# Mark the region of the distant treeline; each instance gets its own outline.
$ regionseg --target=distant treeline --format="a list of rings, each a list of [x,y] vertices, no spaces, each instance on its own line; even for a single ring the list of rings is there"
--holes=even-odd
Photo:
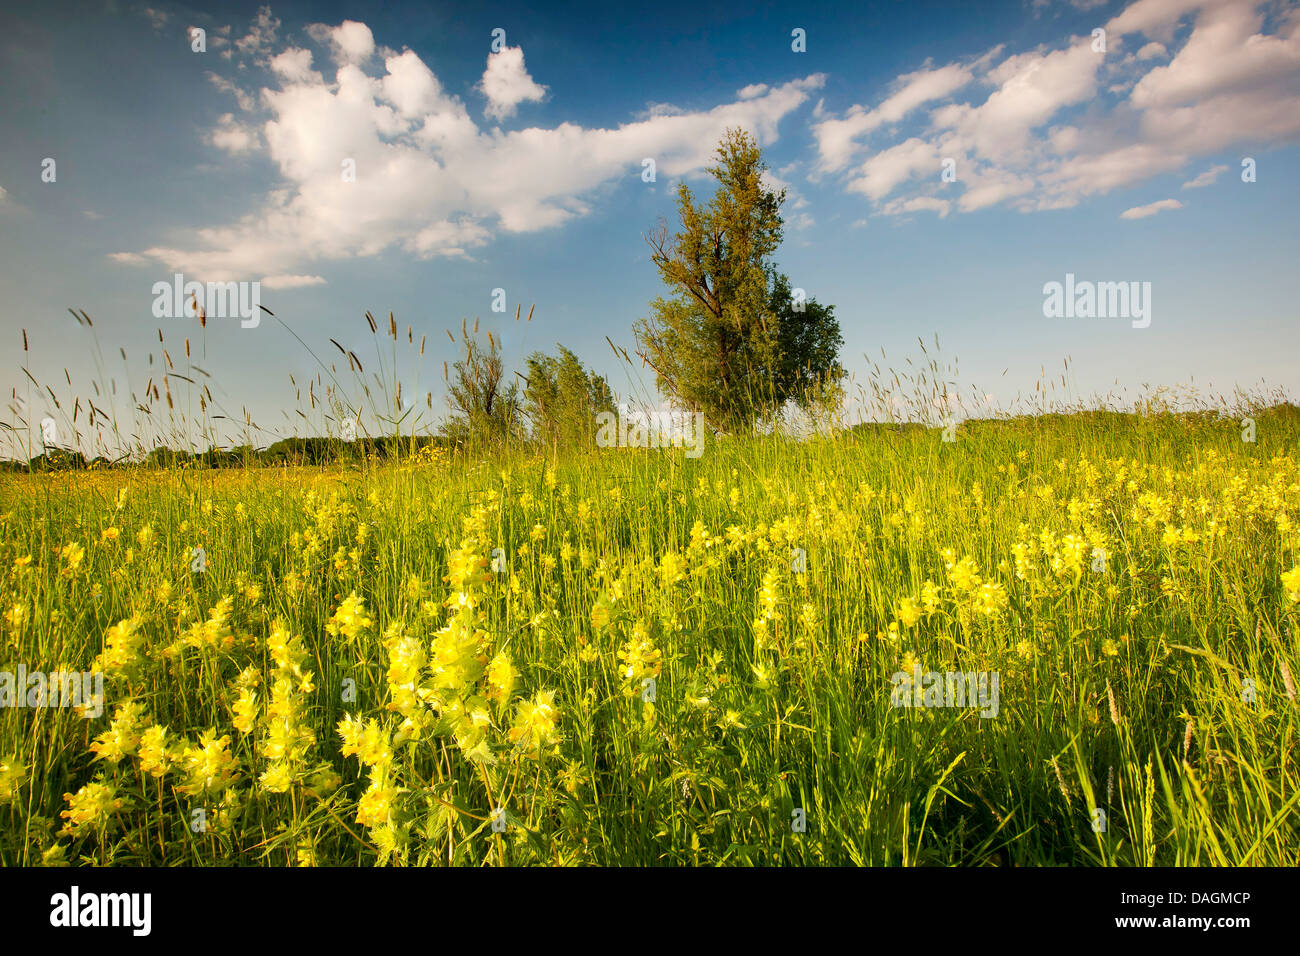
[[[64,449],[50,449],[26,462],[16,460],[0,461],[0,472],[39,472],[94,469],[116,469],[146,467],[234,468],[255,466],[296,465],[315,465],[362,460],[374,456],[385,458],[407,457],[429,447],[451,449],[455,442],[445,436],[382,436],[374,438],[362,438],[349,442],[327,437],[287,438],[261,449],[248,445],[236,446],[227,450],[213,449],[203,452],[192,452],[164,447],[155,448],[141,459],[122,459],[114,461],[102,456],[88,460],[81,452]]]
[[[316,465],[364,461],[368,458],[396,459],[410,458],[436,448],[452,454],[462,443],[449,436],[386,436],[346,442],[334,437],[286,438],[260,450],[248,445],[197,453],[158,447],[141,459],[112,461],[101,456],[88,461],[81,453],[55,448],[29,461],[0,461],[0,473],[153,467],[231,468],[286,465]],[[1009,431],[1085,429],[1113,431],[1118,428],[1172,427],[1173,433],[1211,431],[1244,432],[1244,422],[1249,421],[1252,442],[1256,426],[1279,419],[1300,422],[1300,406],[1285,402],[1266,407],[1227,414],[1214,410],[1166,411],[1148,414],[1107,409],[1095,409],[961,420],[949,440],[967,440],[980,431],[988,437]],[[844,438],[867,438],[891,433],[901,435],[943,430],[935,425],[916,422],[872,422],[855,424],[838,432]],[[535,440],[524,443],[536,447],[540,444]]]

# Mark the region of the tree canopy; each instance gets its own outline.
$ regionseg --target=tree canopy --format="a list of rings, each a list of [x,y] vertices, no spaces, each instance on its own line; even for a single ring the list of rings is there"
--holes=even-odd
[[[699,203],[685,182],[678,185],[677,202],[680,228],[671,236],[664,220],[647,237],[652,259],[671,295],[650,302],[651,316],[637,323],[638,354],[656,371],[659,389],[671,399],[694,411],[702,411],[712,428],[731,429],[746,426],[792,402],[805,407],[836,393],[844,372],[837,360],[842,340],[832,307],[794,293],[787,277],[778,271],[771,259],[784,237],[780,210],[787,194],[767,188],[762,179],[767,167],[753,138],[742,130],[728,130],[716,150],[717,164],[707,169],[719,185],[709,202]]]
[[[594,435],[596,416],[601,412],[614,410],[615,402],[612,392],[604,378],[585,367],[574,352],[557,343],[558,357],[535,351],[527,360],[527,373],[524,394],[524,412],[531,422],[534,439],[548,445],[590,444]]]

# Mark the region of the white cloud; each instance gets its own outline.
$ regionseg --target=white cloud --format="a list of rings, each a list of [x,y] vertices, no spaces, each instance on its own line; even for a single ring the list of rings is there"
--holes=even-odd
[[[547,88],[536,83],[526,70],[522,47],[507,47],[488,55],[486,68],[478,89],[489,99],[484,115],[497,120],[503,120],[514,115],[519,104],[523,102],[539,102],[544,98]]]
[[[963,179],[964,190],[958,201],[958,208],[964,212],[972,212],[998,203],[1008,199],[1025,195],[1033,191],[1035,183],[1032,177],[1017,174],[991,166],[978,168]]]
[[[323,24],[311,24],[306,28],[308,35],[317,42],[329,46],[336,63],[340,65],[351,64],[361,65],[367,62],[374,53],[375,47],[372,31],[366,24],[346,19],[342,24],[333,27]]]
[[[916,108],[928,102],[945,98],[971,81],[972,74],[969,68],[951,64],[936,70],[924,69],[898,77],[893,86],[893,93],[874,109],[854,105],[843,118],[828,117],[813,125],[820,158],[820,169],[825,172],[834,172],[847,166],[853,156],[865,147],[857,140],[885,124],[898,122]]]
[[[940,218],[946,218],[952,204],[948,201],[934,197],[922,196],[909,199],[897,199],[885,204],[880,210],[883,215],[897,215],[920,211],[932,211],[937,213]]]
[[[508,131],[477,125],[460,98],[449,93],[414,51],[392,52],[374,67],[344,62],[332,78],[320,76],[297,50],[258,45],[258,55],[269,70],[269,85],[245,93],[257,108],[240,125],[227,113],[214,126],[227,132],[222,148],[233,151],[249,145],[235,129],[258,135],[250,150],[265,154],[277,168],[280,182],[254,207],[230,222],[178,230],[174,238],[135,253],[207,281],[316,274],[319,262],[374,255],[394,247],[421,258],[470,256],[501,232],[528,232],[551,228],[589,212],[591,195],[619,179],[639,182],[642,158],[653,157],[663,181],[697,174],[714,161],[714,147],[727,127],[745,127],[765,146],[776,140],[778,123],[808,101],[825,80],[819,73],[702,110],[665,110],[610,128],[585,128],[573,123]],[[354,163],[355,181],[344,181],[344,160]]]
[[[1142,206],[1131,208],[1121,213],[1120,218],[1127,220],[1135,220],[1149,217],[1167,209],[1182,209],[1182,203],[1173,199],[1165,199]]]
[[[1189,181],[1183,183],[1182,188],[1187,189],[1203,188],[1213,184],[1221,174],[1229,169],[1227,165],[1216,165]]]
[[[245,36],[235,41],[235,47],[239,53],[259,60],[267,56],[277,40],[281,21],[273,16],[268,5],[260,8],[256,19]]]
[[[1022,158],[1031,141],[1031,134],[1064,108],[1092,98],[1097,89],[1096,75],[1103,58],[1093,52],[1089,43],[1080,40],[1063,49],[1042,54],[1035,52],[1011,56],[988,73],[986,79],[999,86],[981,106],[938,111],[933,119],[936,127],[952,129],[961,143],[968,143],[976,154],[993,161],[1015,161]]]
[[[254,97],[237,86],[232,81],[213,72],[207,72],[206,77],[219,91],[230,93],[235,96],[240,109],[246,112],[252,112],[256,107],[256,101]]]
[[[255,131],[235,120],[233,114],[223,114],[218,120],[218,126],[211,131],[208,137],[210,144],[233,155],[243,155],[251,152],[261,144]]]
[[[322,285],[326,284],[326,280],[318,275],[281,274],[263,277],[260,281],[262,287],[273,290],[284,290]]]
[[[314,57],[309,50],[301,48],[290,48],[271,58],[269,62],[270,69],[284,80],[291,83],[321,83],[321,75],[310,68]]]
[[[940,158],[956,160],[958,181],[947,185],[962,213],[1005,202],[1023,211],[1069,208],[1087,198],[1185,169],[1193,161],[1239,143],[1277,144],[1300,139],[1300,6],[1265,19],[1268,0],[1137,0],[1106,23],[1111,55],[1130,45],[1139,52],[1118,57],[1093,52],[1089,36],[1075,36],[1060,45],[1004,56],[998,47],[965,64],[901,74],[881,104],[858,103],[835,115],[819,102],[812,125],[821,175],[840,175],[845,189],[900,209],[911,196],[932,191]],[[1187,189],[1214,181],[1203,177],[1188,182]],[[929,104],[928,117],[912,115],[922,104]],[[981,100],[980,87],[993,89]]]
[[[874,155],[859,167],[858,175],[846,185],[849,190],[861,193],[873,199],[880,199],[904,182],[923,171],[931,171],[937,179],[941,168],[941,158],[934,145],[918,138],[912,138],[904,142]]]
[[[148,263],[149,259],[142,255],[131,252],[119,252],[107,254],[109,259],[123,265],[143,265]]]

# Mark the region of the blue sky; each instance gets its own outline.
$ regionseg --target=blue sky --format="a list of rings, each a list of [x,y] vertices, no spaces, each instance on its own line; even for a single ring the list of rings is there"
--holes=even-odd
[[[89,312],[123,416],[162,360],[157,329],[182,374],[185,336],[226,412],[261,424],[258,444],[305,426],[289,375],[304,383],[317,364],[275,319],[242,329],[238,319],[154,318],[152,285],[182,272],[187,280],[261,282],[261,300],[329,363],[336,338],[376,371],[365,309],[429,337],[419,374],[399,358],[404,395],[443,411],[442,362],[457,356],[444,331],[467,317],[501,337],[513,368],[531,350],[570,346],[628,396],[654,389],[649,371],[624,369],[603,339],[633,350],[632,326],[662,289],[641,236],[663,215],[673,222],[676,181],[710,191],[702,172],[724,127],[742,124],[760,139],[775,182],[787,187],[786,239],[777,261],[794,285],[836,308],[846,342],[841,360],[862,381],[870,358],[899,368],[937,335],[963,395],[974,389],[1005,408],[1070,358],[1072,396],[1161,385],[1296,387],[1300,48],[1300,6],[1247,0],[1082,1],[991,4],[737,4],[729,13],[678,3],[631,10],[608,4],[468,4],[302,5],[43,4],[5,13],[0,48],[0,326],[0,387],[30,403],[28,417],[65,419],[22,373],[23,363],[69,407],[99,379],[92,337],[66,313],[70,305]],[[1080,280],[1151,282],[1151,326],[1137,329],[1124,317],[1045,319],[1043,286],[1070,273]],[[514,309],[537,304],[532,323],[515,324]],[[491,312],[496,288],[504,289],[508,315]],[[193,52],[191,27],[205,30],[205,52]],[[643,158],[656,159],[655,182],[642,181]],[[1255,182],[1242,182],[1243,159],[1254,160]],[[55,181],[42,181],[44,159],[55,159]],[[942,160],[953,159],[955,182],[942,180]],[[793,51],[792,30],[804,30],[806,50]],[[355,183],[340,174],[344,160],[355,160]],[[188,385],[171,380],[180,406]]]

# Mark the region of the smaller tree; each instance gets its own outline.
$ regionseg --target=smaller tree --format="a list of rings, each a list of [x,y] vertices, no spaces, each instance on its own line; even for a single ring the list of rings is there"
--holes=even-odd
[[[793,402],[806,412],[811,412],[815,406],[822,406],[843,392],[842,381],[847,374],[837,359],[843,341],[838,322],[834,316],[834,306],[821,304],[814,298],[795,299],[787,277],[772,269],[770,311],[777,318],[780,360],[773,389],[774,398],[778,403]]]
[[[594,440],[596,415],[605,411],[615,411],[614,396],[605,379],[584,366],[575,353],[558,344],[559,356],[551,356],[539,351],[529,357],[524,396],[524,411],[531,423],[534,438],[548,445],[572,445],[589,444]]]
[[[503,385],[504,372],[499,343],[492,334],[488,334],[489,347],[486,351],[463,327],[464,358],[454,364],[447,383],[449,414],[442,426],[443,434],[456,443],[464,445],[480,442],[497,443],[522,436],[519,392],[517,384]]]

